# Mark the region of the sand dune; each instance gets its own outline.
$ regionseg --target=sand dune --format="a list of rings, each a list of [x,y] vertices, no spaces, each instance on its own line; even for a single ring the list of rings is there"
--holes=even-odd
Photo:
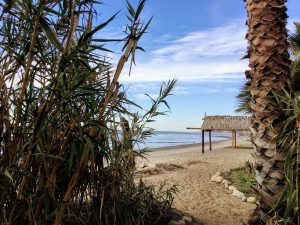
[[[248,217],[255,207],[255,205],[243,202],[239,199],[231,195],[229,191],[224,188],[223,185],[214,183],[210,181],[211,176],[218,171],[224,171],[238,167],[244,164],[246,160],[251,160],[250,152],[254,151],[250,148],[250,143],[244,138],[238,142],[238,149],[233,149],[229,147],[231,143],[230,140],[213,144],[213,151],[208,151],[204,154],[201,153],[201,149],[199,145],[167,148],[150,152],[148,156],[148,160],[139,160],[138,164],[141,170],[154,169],[155,173],[149,173],[143,178],[148,182],[157,185],[162,182],[166,181],[168,185],[177,184],[179,191],[174,202],[174,207],[182,211],[190,214],[201,221],[204,225],[237,225],[242,224],[241,221],[246,221]],[[168,168],[169,164],[173,165]]]

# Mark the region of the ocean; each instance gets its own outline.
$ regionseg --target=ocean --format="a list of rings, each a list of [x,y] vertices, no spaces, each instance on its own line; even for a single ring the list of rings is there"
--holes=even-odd
[[[157,148],[164,147],[181,145],[190,144],[201,143],[201,132],[199,131],[187,132],[180,132],[160,131],[155,131],[153,136],[149,137],[144,144],[140,144],[139,147],[142,148]],[[225,140],[231,137],[231,132],[212,132],[212,141],[220,141]],[[208,142],[209,140],[208,132],[206,132],[205,135],[205,142]]]

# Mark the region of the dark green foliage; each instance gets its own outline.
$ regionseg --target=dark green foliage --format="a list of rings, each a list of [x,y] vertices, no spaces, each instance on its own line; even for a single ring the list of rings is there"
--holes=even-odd
[[[139,16],[146,2],[141,0],[135,12],[130,12],[134,18],[127,27],[127,37],[111,40],[101,37],[101,30],[116,18],[116,14],[98,26],[93,26],[97,2],[90,0],[74,0],[53,1],[8,1],[2,4],[0,36],[1,40],[0,51],[0,189],[0,223],[5,225],[26,224],[32,225],[63,224],[101,224],[105,225],[120,224],[157,224],[165,217],[171,206],[173,189],[157,191],[141,182],[135,182],[135,157],[143,154],[133,150],[133,145],[152,133],[145,124],[164,112],[158,112],[159,105],[165,104],[176,81],[174,80],[162,87],[160,95],[146,115],[140,115],[127,109],[138,106],[126,98],[126,94],[118,80],[126,61],[130,58],[133,63],[138,41],[149,25],[140,21]],[[113,65],[105,60],[105,52],[110,51],[102,42],[124,40],[124,51],[115,70]],[[100,39],[93,39],[95,34],[100,35]]]
[[[255,177],[255,170],[252,165],[252,164],[247,161],[245,164],[245,166],[237,168],[231,170],[226,174],[225,175],[226,179],[227,179],[233,182],[233,184],[237,189],[238,190],[248,195],[254,195],[255,193],[253,189],[252,188],[253,184],[255,187],[257,184]]]
[[[236,97],[238,101],[238,106],[235,111],[239,113],[251,114],[250,113],[251,111],[250,106],[251,94],[249,90],[248,89],[248,83],[245,83],[243,87],[241,89],[239,93]]]
[[[299,212],[300,203],[299,205],[300,193],[299,187],[300,181],[300,173],[299,175],[300,167],[300,131],[299,127],[300,121],[300,105],[298,97],[294,97],[291,93],[286,93],[285,97],[278,97],[277,101],[279,105],[286,105],[282,109],[288,117],[284,124],[280,133],[281,134],[278,140],[279,145],[286,146],[289,148],[287,158],[284,165],[285,169],[285,176],[287,181],[285,185],[285,188],[278,203],[275,207],[277,209],[280,205],[284,205],[286,207],[281,208],[283,217],[279,218],[280,224],[300,224],[300,210]]]
[[[289,41],[291,45],[291,51],[293,59],[292,63],[291,64],[291,76],[292,80],[291,82],[293,90],[298,94],[298,93],[300,90],[300,23],[295,23],[296,30],[295,34],[294,34],[289,37]]]
[[[299,59],[300,55],[300,24],[299,22],[295,22],[294,24],[296,29],[296,32],[294,34],[290,35],[289,39],[291,46],[291,52],[293,55],[295,57]]]

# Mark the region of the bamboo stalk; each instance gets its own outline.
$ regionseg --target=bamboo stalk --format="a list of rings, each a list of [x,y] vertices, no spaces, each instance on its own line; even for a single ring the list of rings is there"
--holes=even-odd
[[[40,1],[39,2],[39,7],[37,15],[35,17],[33,34],[32,34],[30,46],[28,54],[28,58],[24,75],[24,77],[21,90],[19,96],[19,103],[17,108],[15,125],[14,128],[14,133],[17,133],[17,130],[19,126],[19,124],[21,113],[22,106],[24,99],[25,92],[29,78],[29,74],[31,66],[33,60],[33,56],[35,44],[36,37],[38,33],[39,23],[39,18],[41,11],[42,5]],[[17,197],[14,203],[14,205],[9,217],[8,224],[9,225],[11,225],[14,218],[14,215],[16,207],[17,201],[23,193],[24,187],[27,181],[27,177],[23,176],[18,190]],[[22,166],[25,168],[28,166],[29,157],[29,153],[26,157],[25,161]],[[19,149],[20,145],[20,139],[16,140],[13,141],[16,142],[18,143],[14,143],[16,149]]]
[[[67,190],[64,195],[62,204],[61,205],[57,212],[55,220],[53,224],[54,225],[60,225],[63,213],[73,191],[77,183],[80,176],[81,171],[83,167],[83,164],[87,155],[87,145],[86,143],[78,166],[76,171],[72,177],[70,182],[69,183]]]
[[[103,116],[110,99],[114,92],[115,91],[113,91],[116,85],[122,71],[125,64],[128,60],[131,50],[134,41],[131,39],[126,49],[124,54],[119,61],[117,67],[114,77],[111,84],[110,85],[107,92],[107,95],[104,102],[101,110],[99,114],[98,118],[99,122],[101,120]]]
[[[114,75],[114,77],[111,84],[108,89],[106,97],[98,117],[99,122],[103,119],[103,115],[108,104],[110,99],[114,92],[113,91],[116,85],[124,66],[124,65],[127,61],[130,55],[131,50],[134,45],[135,41],[134,42],[133,37],[135,37],[135,33],[138,25],[138,22],[136,26],[131,37],[132,37],[129,41],[124,54],[123,54],[118,63],[116,71]],[[60,209],[59,209],[54,222],[53,225],[60,225],[61,223],[61,218],[62,216],[67,203],[75,186],[78,181],[83,166],[83,162],[85,161],[87,146],[86,144],[85,147],[81,156],[80,163],[76,172],[72,177],[67,190],[64,196],[62,205],[61,205]],[[90,131],[90,136],[95,136],[96,132],[96,128],[92,128]]]
[[[39,19],[40,13],[36,16],[35,25],[35,32],[33,33],[34,39],[34,43],[32,40],[30,48],[32,50],[28,52],[32,54],[28,56],[28,61],[26,69],[25,74],[25,82],[23,82],[22,90],[21,91],[20,96],[22,96],[21,100],[22,99],[24,98],[25,91],[27,84],[29,80],[29,72],[31,65],[33,57],[33,51],[35,43],[35,39],[37,34],[39,22]],[[37,126],[42,119],[47,115],[48,107],[48,103],[53,99],[54,95],[54,91],[51,91],[49,94],[47,101],[46,100],[39,111],[39,114],[37,118],[36,127],[35,125],[33,136],[33,140],[36,140],[38,137],[38,131]],[[75,16],[76,2],[78,1],[74,1],[72,7],[72,20],[71,24],[74,24],[71,28],[67,36],[68,37],[62,54],[67,54],[69,49],[70,49],[71,39],[75,31],[78,24],[79,19],[77,18],[75,21]],[[20,197],[23,192],[25,186],[27,181],[27,177],[23,175],[22,180],[20,186],[18,190],[18,198]],[[57,75],[54,84],[54,90],[57,88],[58,80],[59,75],[60,77],[61,66],[59,62],[58,64]],[[27,168],[30,163],[30,152],[28,152],[28,153],[23,164],[23,169]],[[9,221],[8,225],[12,224],[11,223],[12,217],[13,219],[14,210],[12,210]],[[20,110],[17,114],[16,125],[17,125],[20,118]],[[42,7],[41,5],[39,1],[40,6],[40,10]],[[16,146],[18,147],[20,143]],[[63,56],[60,57],[63,58]],[[12,208],[15,209],[15,207]]]
[[[17,131],[19,124],[21,113],[22,105],[24,100],[25,92],[29,79],[29,74],[33,59],[34,53],[35,44],[36,40],[36,37],[38,33],[39,23],[39,19],[41,12],[42,5],[40,1],[38,2],[39,6],[39,7],[37,15],[35,17],[33,33],[31,38],[30,49],[29,47],[28,58],[24,74],[24,76],[21,89],[19,96],[18,102],[19,102],[17,109],[16,115],[16,119],[15,123],[14,132],[17,133]]]
[[[136,40],[134,40],[135,35],[139,25],[139,23],[138,21],[133,29],[131,34],[130,37],[131,37],[125,51],[123,55],[120,59],[118,63],[117,68],[114,75],[113,79],[108,89],[107,93],[108,93],[106,97],[101,110],[98,117],[98,119],[100,122],[103,116],[110,99],[113,93],[113,91],[116,85],[124,66],[128,59],[132,50],[137,45]]]
[[[72,8],[71,20],[71,24],[73,24],[67,34],[67,40],[65,44],[65,47],[63,47],[62,54],[59,60],[58,66],[57,70],[55,79],[54,77],[53,87],[53,91],[50,91],[47,99],[43,104],[40,110],[39,109],[39,114],[37,118],[37,122],[36,125],[38,125],[40,121],[42,121],[45,116],[46,116],[48,111],[49,111],[49,105],[48,103],[53,99],[55,91],[57,90],[59,78],[61,76],[62,66],[60,62],[63,57],[68,54],[70,47],[71,47],[72,37],[73,36],[77,26],[78,26],[79,16],[77,16],[77,20],[75,17],[75,13],[77,1],[73,1]],[[34,136],[36,140],[37,130],[37,126],[35,126],[34,131],[33,138]]]

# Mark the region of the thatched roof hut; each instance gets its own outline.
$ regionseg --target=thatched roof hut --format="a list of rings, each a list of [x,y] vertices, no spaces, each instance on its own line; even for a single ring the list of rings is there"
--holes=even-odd
[[[236,147],[237,142],[236,141],[236,135],[237,131],[248,131],[250,126],[250,117],[244,116],[205,116],[203,119],[203,123],[201,127],[202,128],[188,128],[186,129],[191,129],[202,130],[202,151],[204,154],[204,133],[207,132],[209,133],[209,147],[210,151],[212,149],[211,140],[211,132],[214,131],[231,131],[232,133],[232,148]]]
[[[201,130],[210,131],[208,130],[227,131],[248,131],[249,129],[250,118],[246,116],[205,116],[203,119],[203,123],[201,127]]]

